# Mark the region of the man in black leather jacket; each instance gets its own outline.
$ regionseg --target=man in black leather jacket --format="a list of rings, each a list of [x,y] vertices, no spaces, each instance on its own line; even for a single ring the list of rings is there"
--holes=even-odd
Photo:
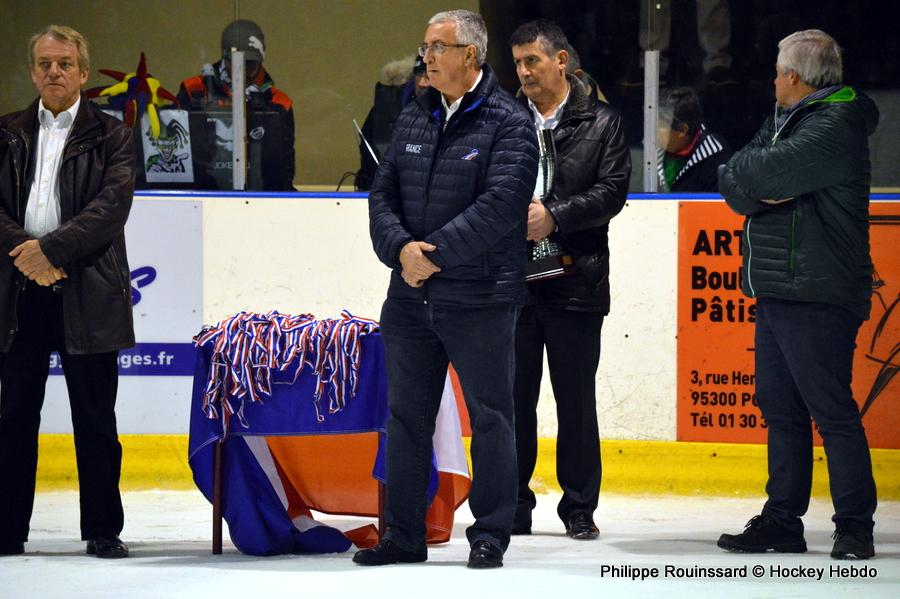
[[[58,351],[69,390],[81,497],[81,534],[89,554],[109,559],[128,556],[128,550],[118,537],[123,525],[123,509],[118,487],[121,458],[114,411],[118,377],[118,350],[134,345],[130,281],[123,230],[132,204],[135,162],[131,129],[94,107],[80,92],[88,76],[88,48],[83,36],[68,27],[51,26],[31,37],[32,79],[40,95],[26,110],[0,117],[0,250],[5,259],[0,260],[0,555],[22,553],[27,539],[34,497],[40,417],[51,352]]]
[[[775,81],[776,115],[766,121],[752,142],[737,152],[720,171],[720,190],[731,208],[745,217],[743,239],[743,292],[757,300],[755,328],[756,397],[768,427],[768,499],[760,515],[752,518],[742,534],[721,536],[717,545],[726,550],[746,552],[805,552],[802,517],[807,510],[812,482],[812,416],[823,439],[827,457],[836,532],[831,557],[839,559],[864,559],[874,556],[873,517],[876,506],[876,491],[867,439],[850,386],[856,333],[870,311],[873,267],[869,252],[868,207],[871,180],[868,141],[880,118],[876,106],[867,96],[842,83],[841,49],[829,35],[816,29],[793,33],[780,42]]]
[[[563,495],[557,510],[569,536],[578,539],[594,539],[599,535],[592,516],[598,504],[601,468],[595,389],[595,380],[600,354],[602,322],[610,307],[608,223],[624,207],[631,166],[620,113],[597,100],[581,80],[565,74],[569,44],[560,28],[550,21],[540,20],[522,25],[509,40],[521,85],[520,102],[529,107],[536,129],[553,129],[557,157],[555,179],[543,202],[530,203],[527,238],[533,242],[549,236],[574,257],[576,273],[528,285],[529,297],[517,324],[515,397],[519,495],[513,533],[529,534],[536,497],[529,487],[537,456],[537,425],[536,410],[542,374],[543,350],[546,345],[550,375],[558,413],[557,472]]]

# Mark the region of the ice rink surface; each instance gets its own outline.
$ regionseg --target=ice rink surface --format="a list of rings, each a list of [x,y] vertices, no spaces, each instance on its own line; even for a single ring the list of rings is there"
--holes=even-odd
[[[759,512],[763,499],[733,499],[702,497],[646,497],[602,495],[596,518],[602,535],[598,541],[574,541],[566,537],[554,510],[559,496],[539,495],[532,537],[514,537],[501,570],[473,571],[464,567],[469,550],[463,529],[473,520],[465,504],[459,509],[452,542],[429,549],[429,561],[423,564],[364,568],[351,563],[352,552],[328,555],[294,555],[263,558],[240,555],[226,539],[223,556],[210,553],[211,508],[199,492],[158,491],[125,493],[126,524],[122,537],[131,547],[130,559],[108,561],[86,556],[78,531],[77,493],[71,492],[38,494],[29,542],[24,556],[0,557],[0,599],[45,598],[222,598],[261,599],[268,597],[422,597],[549,598],[690,597],[694,599],[752,597],[841,597],[852,591],[867,599],[900,597],[900,502],[882,502],[876,514],[876,558],[862,563],[831,560],[831,502],[814,499],[805,520],[809,552],[801,555],[768,554],[760,555],[728,554],[714,547],[720,532],[738,533],[749,518]],[[747,567],[732,578],[697,577],[705,569]],[[359,519],[323,517],[324,522],[345,529],[359,525]]]

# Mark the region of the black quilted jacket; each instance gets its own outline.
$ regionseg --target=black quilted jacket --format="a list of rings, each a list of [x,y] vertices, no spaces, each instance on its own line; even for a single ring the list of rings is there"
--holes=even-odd
[[[538,155],[535,131],[526,111],[501,87],[489,66],[483,66],[483,76],[475,90],[464,95],[460,108],[443,128],[444,112],[439,93],[433,88],[404,108],[396,123],[392,143],[378,169],[369,197],[370,232],[376,255],[393,270],[388,294],[390,298],[466,306],[522,303],[524,298],[525,220],[535,185]],[[442,269],[418,288],[409,287],[400,276],[399,252],[406,243],[416,240],[434,244],[438,249],[426,255]]]
[[[753,297],[836,304],[846,307],[864,319],[868,317],[871,301],[873,268],[869,252],[868,208],[871,179],[868,140],[878,124],[879,113],[871,99],[847,86],[827,97],[798,108],[777,132],[772,118],[768,119],[751,143],[738,151],[720,171],[720,191],[733,210],[746,216],[742,242],[744,273],[742,283],[745,294]],[[792,199],[776,205],[765,204],[761,199]]]

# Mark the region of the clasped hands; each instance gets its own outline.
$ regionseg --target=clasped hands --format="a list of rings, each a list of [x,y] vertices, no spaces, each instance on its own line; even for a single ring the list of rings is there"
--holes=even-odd
[[[14,259],[14,264],[24,276],[42,286],[49,286],[68,276],[61,267],[56,267],[51,264],[41,249],[38,240],[32,239],[24,242],[15,247],[8,255]]]
[[[399,258],[402,268],[401,275],[404,281],[412,287],[416,288],[421,287],[428,278],[434,274],[442,270],[425,256],[425,252],[432,252],[437,248],[434,245],[423,241],[414,241],[406,244],[401,250]]]
[[[437,247],[432,244],[422,241],[414,241],[406,244],[402,249],[399,257],[402,267],[401,275],[404,281],[412,287],[418,288],[432,275],[442,270],[428,259],[425,253],[434,251]],[[527,239],[531,241],[538,241],[547,237],[555,230],[556,224],[552,215],[536,197],[528,208]]]

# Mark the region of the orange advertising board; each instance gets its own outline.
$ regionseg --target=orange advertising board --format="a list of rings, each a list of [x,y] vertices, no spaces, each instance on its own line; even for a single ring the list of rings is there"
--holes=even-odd
[[[734,214],[723,201],[679,202],[677,341],[677,439],[684,441],[766,443],[765,423],[755,401],[754,342],[755,302],[741,293],[740,284],[742,274],[740,241],[743,218]],[[875,272],[873,279],[874,292],[871,316],[860,328],[854,357],[852,389],[860,408],[870,447],[900,449],[900,375],[900,338],[900,202],[887,201],[870,203],[870,243]],[[816,434],[816,443],[821,445],[821,438]]]

